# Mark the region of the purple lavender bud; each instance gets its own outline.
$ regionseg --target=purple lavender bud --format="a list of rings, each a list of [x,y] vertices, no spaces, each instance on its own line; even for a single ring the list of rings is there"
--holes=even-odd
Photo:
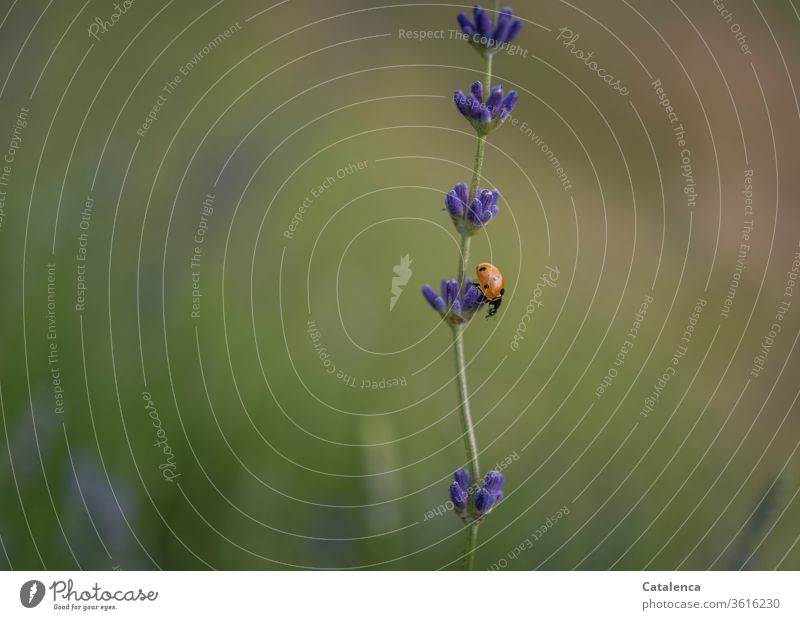
[[[480,227],[489,222],[499,213],[499,207],[496,205],[499,198],[499,192],[496,190],[487,190],[478,188],[475,198],[471,202],[467,210],[467,219],[476,227]]]
[[[468,219],[476,226],[480,226],[482,222],[481,218],[483,211],[483,205],[481,201],[476,197],[470,204],[467,213]]]
[[[495,41],[504,42],[511,27],[513,21],[512,14],[512,9],[509,7],[504,7],[498,16],[496,22],[496,26],[492,36]]]
[[[483,202],[486,210],[491,212],[496,206],[500,196],[498,191],[495,189],[490,191],[486,190],[483,195]]]
[[[481,488],[475,495],[475,508],[480,512],[486,512],[495,504],[495,496],[489,493],[485,488]]]
[[[429,284],[425,284],[422,289],[423,294],[431,306],[436,310],[441,313],[445,312],[447,306],[446,306],[445,302]]]
[[[487,211],[490,207],[492,203],[494,196],[493,192],[486,190],[481,190],[478,194],[477,198],[479,201],[481,206],[480,213]]]
[[[468,500],[468,494],[456,481],[450,484],[450,497],[456,509],[462,510],[465,508]]]
[[[487,109],[491,112],[493,116],[496,115],[499,110],[499,105],[503,97],[503,90],[502,85],[499,84],[492,88],[491,92],[485,104]]]
[[[511,26],[508,31],[505,38],[505,42],[509,43],[514,41],[517,37],[522,27],[522,20],[516,19]]]
[[[505,480],[504,476],[500,473],[498,471],[492,470],[485,475],[483,488],[487,490],[492,495],[497,495],[502,492],[502,488],[504,484]]]
[[[487,37],[491,35],[492,26],[491,19],[487,11],[480,4],[476,4],[473,11],[477,32],[483,37]]]
[[[480,224],[485,223],[487,211],[489,207],[491,199],[491,193],[486,190],[479,190],[471,206],[470,214],[475,224]]]
[[[467,102],[467,98],[461,90],[457,90],[454,94],[454,101],[461,114],[466,116],[470,116],[470,111]]]
[[[457,20],[462,31],[465,35],[469,37],[475,34],[475,27],[466,15],[462,12],[457,16]]]
[[[458,301],[459,287],[457,282],[452,279],[447,279],[442,281],[441,285],[442,295],[445,301],[446,307],[451,307]]]
[[[470,471],[464,468],[458,468],[454,473],[454,480],[465,492],[469,490],[471,480]]]
[[[464,202],[459,195],[458,184],[454,189],[447,193],[445,200],[447,210],[450,215],[455,218],[463,218],[465,206]]]
[[[480,121],[483,123],[489,123],[492,119],[491,117],[491,113],[489,109],[485,107],[481,107],[480,112]]]
[[[477,99],[479,103],[483,101],[484,94],[483,91],[483,86],[481,81],[476,81],[471,87],[471,92],[476,99]]]
[[[486,224],[491,220],[493,216],[491,210],[484,207],[483,211],[480,214],[478,218],[480,224]]]
[[[498,492],[495,499],[495,503],[498,503],[503,500],[504,496],[504,492],[502,490]]]
[[[481,102],[471,93],[467,97],[467,105],[469,112],[469,117],[476,118],[480,115],[482,108]]]
[[[502,109],[510,113],[515,106],[518,100],[518,94],[513,90],[508,93],[501,105]]]
[[[459,183],[454,186],[454,190],[457,196],[465,207],[468,201],[468,186],[464,183]]]
[[[462,298],[462,310],[465,312],[472,312],[476,311],[483,301],[484,297],[481,291],[475,286],[471,280],[467,279],[465,285],[465,291]]]

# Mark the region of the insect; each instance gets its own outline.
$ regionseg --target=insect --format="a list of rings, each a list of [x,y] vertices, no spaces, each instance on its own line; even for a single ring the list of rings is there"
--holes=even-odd
[[[487,318],[495,315],[499,309],[505,290],[505,284],[503,275],[497,267],[487,262],[480,262],[476,268],[476,275],[478,280],[475,284],[487,300],[490,307]]]

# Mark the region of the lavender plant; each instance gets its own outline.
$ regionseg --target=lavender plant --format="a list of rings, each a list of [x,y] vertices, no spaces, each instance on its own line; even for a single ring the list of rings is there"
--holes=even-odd
[[[505,96],[501,85],[492,86],[492,62],[494,54],[517,37],[522,27],[521,20],[514,18],[511,7],[498,10],[499,2],[495,1],[492,12],[475,4],[472,20],[465,13],[458,14],[458,23],[464,35],[483,60],[483,79],[475,82],[466,96],[460,89],[454,93],[454,101],[458,110],[472,126],[476,134],[476,149],[470,186],[460,182],[446,195],[445,206],[461,238],[457,278],[442,280],[440,294],[427,284],[422,288],[424,297],[450,327],[452,332],[461,421],[467,456],[467,467],[456,469],[450,489],[450,497],[456,513],[466,525],[467,537],[463,566],[467,571],[473,567],[479,524],[503,497],[504,476],[496,471],[490,471],[481,480],[476,438],[472,420],[466,374],[463,335],[466,325],[488,300],[466,275],[469,259],[471,237],[499,214],[499,191],[479,188],[487,136],[504,122],[518,101],[517,93],[512,90]]]

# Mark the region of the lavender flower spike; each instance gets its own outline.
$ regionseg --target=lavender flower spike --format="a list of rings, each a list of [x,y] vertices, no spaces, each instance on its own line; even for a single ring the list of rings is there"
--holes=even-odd
[[[512,90],[503,98],[503,88],[500,84],[493,87],[485,103],[483,99],[483,88],[480,82],[475,82],[467,96],[460,89],[454,93],[454,101],[459,111],[473,126],[478,134],[482,136],[487,135],[505,121],[515,106],[518,100],[518,94]]]
[[[493,25],[489,10],[478,4],[473,9],[474,23],[464,12],[458,15],[457,20],[462,33],[468,38],[471,45],[482,55],[489,55],[501,48],[510,44],[517,38],[522,27],[522,20],[514,18],[512,8],[506,7],[496,14],[496,21]]]
[[[458,231],[463,235],[469,236],[474,234],[495,217],[499,212],[498,201],[500,193],[496,190],[488,190],[477,188],[476,195],[470,203],[468,199],[468,187],[463,183],[459,183],[445,196],[445,206]]]
[[[470,279],[466,279],[463,288],[459,289],[458,282],[452,279],[446,279],[441,282],[441,294],[437,293],[429,284],[424,285],[422,291],[430,305],[436,310],[452,325],[462,324],[468,322],[487,300]]]
[[[453,503],[456,514],[467,524],[481,521],[503,498],[503,487],[505,479],[501,473],[495,470],[489,471],[481,482],[481,486],[476,491],[470,487],[470,476],[468,471],[464,469],[459,469],[454,474],[455,481],[450,486],[450,497]],[[472,507],[469,500],[471,491],[475,493]]]

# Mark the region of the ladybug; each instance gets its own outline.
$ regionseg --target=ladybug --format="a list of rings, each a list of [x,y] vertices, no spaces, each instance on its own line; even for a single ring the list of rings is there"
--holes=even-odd
[[[487,318],[495,315],[499,309],[505,290],[505,284],[503,275],[497,267],[487,262],[482,262],[477,265],[476,270],[477,281],[475,285],[482,293],[487,300],[490,307]]]

